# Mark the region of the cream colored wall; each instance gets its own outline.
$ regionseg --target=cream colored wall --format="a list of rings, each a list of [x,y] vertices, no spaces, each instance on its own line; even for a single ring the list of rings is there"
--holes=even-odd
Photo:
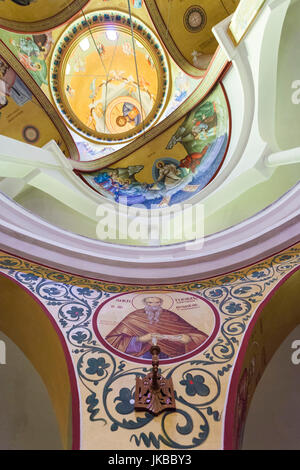
[[[0,330],[0,340],[4,341],[6,348],[6,365],[0,365],[0,450],[58,450],[62,449],[62,445],[56,418],[47,390],[41,378],[30,362],[19,348],[5,335]]]
[[[299,393],[300,387],[300,365],[297,366],[292,364],[291,357],[292,351],[291,346],[294,340],[300,340],[300,324],[289,335],[276,352],[266,369],[258,385],[251,403],[246,423],[242,450],[249,450],[253,449],[264,450],[300,450],[300,430],[299,426],[300,418]]]
[[[240,178],[227,188],[227,192],[228,196],[227,203],[218,208],[218,202],[215,202],[216,206],[212,214],[206,214],[205,223],[205,235],[212,234],[234,225],[251,217],[255,214],[276,201],[299,181],[300,168],[300,164],[295,164],[278,167],[269,179],[258,181],[258,184],[247,189],[247,175]],[[234,185],[240,186],[241,193],[238,198],[233,197],[236,189]]]

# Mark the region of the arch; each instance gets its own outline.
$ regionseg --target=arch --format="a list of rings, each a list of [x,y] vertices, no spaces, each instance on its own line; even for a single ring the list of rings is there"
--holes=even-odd
[[[57,419],[63,446],[66,449],[79,449],[79,400],[74,369],[64,338],[47,309],[35,297],[16,281],[1,272],[0,277],[1,307],[0,324],[0,330],[14,342],[23,352],[31,362],[41,377],[48,391]]]
[[[259,383],[256,388],[251,402],[246,420],[242,446],[242,450],[248,450],[252,449],[259,450],[299,450],[300,434],[300,427],[299,429],[300,415],[299,397],[300,381],[299,366],[295,362],[293,356],[294,349],[293,348],[294,343],[298,343],[300,336],[300,323],[286,338],[275,353],[265,370]]]
[[[225,408],[224,435],[224,450],[241,448],[244,427],[249,407],[257,385],[267,365],[277,350],[288,335],[300,322],[299,299],[299,287],[300,273],[299,266],[285,276],[282,280],[269,294],[259,307],[250,324],[241,344],[240,351],[236,359],[227,397],[227,402]]]

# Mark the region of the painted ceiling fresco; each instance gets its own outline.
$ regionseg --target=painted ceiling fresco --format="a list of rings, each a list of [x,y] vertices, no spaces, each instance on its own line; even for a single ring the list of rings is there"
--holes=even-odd
[[[30,32],[44,31],[59,25],[68,20],[81,10],[81,8],[87,4],[89,0],[57,0],[53,1],[37,0],[0,0],[0,26],[17,31]]]
[[[126,145],[128,141],[123,135],[133,134],[131,139],[147,130],[147,123],[135,125],[140,121],[140,102],[142,102],[143,117],[153,101],[152,110],[147,115],[149,127],[162,121],[188,99],[199,85],[199,79],[191,77],[181,70],[171,57],[165,54],[159,39],[151,33],[150,39],[139,31],[151,31],[144,25],[151,22],[144,4],[142,9],[136,3],[132,5],[132,13],[143,17],[143,23],[135,20],[136,31],[134,44],[138,57],[138,67],[139,77],[137,81],[133,52],[133,45],[130,31],[117,27],[116,36],[107,37],[106,33],[98,31],[101,39],[94,41],[94,31],[88,36],[82,38],[82,48],[80,44],[80,35],[86,26],[84,17],[80,16],[78,20],[78,37],[72,46],[67,45],[65,53],[70,63],[58,63],[59,74],[63,72],[64,85],[61,88],[62,97],[72,115],[71,122],[62,111],[61,114],[77,146],[81,161],[86,161],[98,159],[117,151]],[[20,34],[0,29],[0,37],[34,79],[51,101],[52,95],[49,84],[54,81],[49,79],[51,58],[58,52],[59,44],[64,45],[65,37],[74,38],[72,28],[63,26],[47,32],[36,34]],[[122,127],[111,124],[111,130],[124,131],[124,126],[127,132],[115,133],[116,139],[112,141],[108,129],[110,119],[98,116],[101,107],[119,85],[118,94],[123,93],[130,98],[130,102],[112,104],[108,111],[111,116],[120,111],[128,122]],[[93,77],[88,77],[85,90],[89,104],[82,104],[81,93],[74,94],[75,88],[86,73],[81,68],[89,55],[89,64],[92,68]],[[111,93],[106,93],[106,85],[100,86],[107,74]],[[82,114],[83,123],[72,111],[71,105]],[[98,95],[94,99],[95,107],[91,104],[94,84]],[[112,0],[100,3],[105,7],[117,3]],[[84,51],[84,40],[89,42],[89,49]],[[106,48],[96,51],[97,42]],[[164,86],[164,77],[167,78],[166,91],[161,90]],[[123,67],[119,67],[119,58],[123,56]],[[89,6],[95,6],[100,2],[90,1]],[[91,23],[94,15],[85,14]],[[120,6],[126,7],[127,2],[121,0]],[[108,143],[98,143],[107,138],[111,139]],[[139,81],[141,100],[136,85]],[[97,60],[92,64],[93,52]],[[106,132],[99,133],[96,129],[96,120],[98,129]],[[103,104],[99,103],[101,91]],[[80,128],[85,125],[85,132]],[[117,61],[115,54],[118,50]],[[91,129],[86,124],[90,125]]]
[[[165,8],[161,2],[155,2],[154,9],[150,11],[151,1],[131,0],[132,25],[129,20],[127,0],[92,0],[83,8],[79,8],[75,19],[57,28],[53,16],[48,18],[53,26],[46,31],[21,33],[0,29],[0,37],[18,60],[20,65],[34,80],[36,84],[56,107],[56,114],[51,104],[45,101],[44,110],[63,126],[61,118],[66,126],[59,138],[46,129],[43,120],[35,124],[27,123],[28,131],[18,131],[18,138],[28,143],[29,139],[38,146],[42,141],[36,138],[42,134],[45,140],[53,138],[62,146],[62,142],[69,142],[63,149],[64,153],[75,160],[92,161],[112,156],[135,139],[144,135],[180,108],[197,91],[216,44],[199,52],[210,57],[206,64],[198,63],[185,53],[185,64],[192,64],[193,71],[198,70],[193,77],[187,73],[180,59],[178,66],[173,59],[172,43],[195,45],[196,31],[207,38],[206,25],[218,20],[212,13],[214,9],[203,3],[207,22],[199,29],[197,11],[193,11],[191,18],[187,19],[186,10],[191,8],[190,2],[185,1],[173,8],[159,12],[155,10]],[[163,145],[155,141],[148,156],[146,146],[143,152],[137,152],[101,170],[78,173],[87,184],[107,199],[118,202],[126,197],[126,205],[141,203],[147,208],[168,206],[186,201],[196,195],[213,179],[220,169],[225,157],[230,135],[230,114],[222,88],[218,86],[206,100],[190,111],[200,99],[194,99],[192,104],[174,120],[171,128],[169,124],[162,129],[167,140]],[[161,34],[159,16],[167,13],[168,39]],[[181,35],[180,42],[172,25],[175,19],[182,17],[184,27],[177,28]],[[228,0],[222,5],[223,16],[231,10],[235,1]],[[28,10],[41,0],[37,0],[28,5],[15,5],[22,10]],[[156,28],[161,37],[153,33]],[[13,0],[0,0],[6,3]]]
[[[132,42],[130,16],[117,12],[105,11],[85,16],[84,22],[81,17],[70,25],[57,43],[52,57],[50,74],[51,80],[51,89],[56,105],[73,129],[91,139],[102,142],[119,142],[136,136],[155,123],[166,105],[170,83],[167,59],[159,41],[147,27],[136,21],[132,24],[135,40]]]
[[[0,133],[8,137],[33,145],[40,147],[47,144],[51,140],[55,140],[62,150],[66,157],[78,158],[78,154],[77,149],[70,135],[56,113],[53,107],[27,72],[7,49],[4,44],[0,42]],[[44,111],[48,108],[48,112]]]
[[[150,349],[154,340],[158,341],[163,352],[159,355],[162,364],[174,363],[196,354],[205,348],[214,338],[219,327],[219,319],[213,305],[196,295],[183,292],[160,291],[152,292],[147,291],[136,293],[121,294],[104,302],[96,314],[94,321],[94,325],[97,336],[103,345],[109,350],[118,354],[126,359],[144,363],[152,360]],[[190,341],[185,341],[188,335]]]
[[[121,164],[116,164],[111,167],[90,173],[81,172],[80,175],[89,185],[103,196],[113,201],[128,205],[141,204],[150,209],[159,207],[168,206],[186,201],[196,195],[212,180],[219,170],[224,160],[229,141],[230,127],[230,113],[222,86],[218,85],[205,101],[196,106],[177,127],[175,131],[170,137],[165,148],[153,153],[151,158],[139,160],[135,158],[134,164],[126,165],[128,159],[124,159]]]
[[[65,90],[68,102],[74,113],[89,129],[100,133],[119,134],[126,133],[141,124],[142,118],[146,120],[151,112],[157,99],[159,78],[152,59],[147,50],[140,42],[135,42],[138,48],[136,52],[139,69],[139,80],[141,87],[141,106],[139,102],[138,82],[134,80],[135,70],[134,60],[128,60],[132,55],[132,46],[129,34],[119,31],[112,30],[107,32],[98,32],[94,34],[95,42],[99,44],[103,61],[99,61],[98,54],[94,47],[91,51],[90,37],[86,37],[73,51],[66,66]],[[109,34],[112,35],[113,43],[109,38]],[[106,83],[107,72],[110,72]],[[81,54],[83,49],[86,54]],[[96,77],[91,79],[87,77]]]
[[[6,293],[2,300],[4,306],[0,321],[2,331],[14,339],[31,358],[45,382],[59,418],[63,436],[70,430],[70,389],[72,396],[73,449],[180,450],[235,449],[241,442],[247,411],[258,382],[276,347],[299,322],[298,294],[300,248],[299,244],[248,267],[212,278],[161,286],[129,285],[88,279],[35,264],[5,253],[0,253],[0,282]],[[136,411],[134,397],[136,376],[145,377],[151,366],[147,356],[149,336],[155,336],[165,357],[161,358],[161,374],[172,378],[176,395],[176,410],[155,416],[149,412]],[[62,381],[63,355],[57,356],[53,343],[41,354],[39,349],[41,341],[37,341],[37,332],[46,330],[48,343],[51,331],[55,331],[62,345],[71,382]],[[31,303],[20,299],[20,287],[43,308],[35,316]],[[53,357],[61,360],[53,365]],[[265,306],[269,302],[272,307],[269,311]]]
[[[203,0],[199,3],[192,0],[183,0],[179,1],[175,0],[145,0],[148,10],[161,38],[165,43],[171,55],[182,68],[187,72],[198,76],[202,75],[196,69],[205,70],[207,67],[218,45],[217,41],[212,31],[213,27],[234,12],[240,0]]]

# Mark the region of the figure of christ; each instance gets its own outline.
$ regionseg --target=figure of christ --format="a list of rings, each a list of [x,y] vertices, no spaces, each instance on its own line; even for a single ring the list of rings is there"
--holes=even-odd
[[[144,300],[145,307],[128,314],[106,337],[106,341],[119,351],[131,355],[147,359],[151,359],[150,349],[152,345],[157,343],[161,348],[160,359],[181,356],[194,350],[207,340],[208,335],[194,327],[174,312],[164,309],[162,305],[164,301],[159,297],[146,297]]]

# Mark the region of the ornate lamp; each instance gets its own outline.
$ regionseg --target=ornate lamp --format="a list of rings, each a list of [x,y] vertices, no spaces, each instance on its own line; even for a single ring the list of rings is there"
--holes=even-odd
[[[148,411],[156,415],[166,410],[176,410],[174,390],[172,379],[166,379],[159,374],[159,357],[160,349],[155,340],[150,350],[152,357],[152,371],[143,378],[137,377],[136,379],[135,402],[135,410],[140,411]]]

